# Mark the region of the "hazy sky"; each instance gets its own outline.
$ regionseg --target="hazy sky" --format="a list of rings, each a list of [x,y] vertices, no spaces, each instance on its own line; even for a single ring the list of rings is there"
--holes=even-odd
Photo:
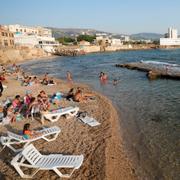
[[[171,26],[175,27],[180,31],[180,0],[0,0],[0,24],[13,24],[17,23],[27,25],[37,25],[57,27],[64,28],[90,28],[112,32],[117,33],[124,33],[128,34],[142,32],[148,32],[165,33],[170,25]]]

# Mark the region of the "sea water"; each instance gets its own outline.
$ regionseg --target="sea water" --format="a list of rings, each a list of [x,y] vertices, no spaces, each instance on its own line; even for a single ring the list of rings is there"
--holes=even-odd
[[[120,116],[119,122],[126,149],[129,155],[136,167],[135,172],[143,179],[155,179],[159,180],[164,179],[168,180],[172,179],[176,180],[180,179],[178,170],[179,166],[179,158],[178,154],[180,145],[179,143],[180,121],[180,81],[176,80],[163,79],[159,79],[151,81],[148,80],[145,73],[134,70],[131,70],[115,67],[115,64],[133,62],[143,60],[158,61],[162,62],[180,64],[180,51],[178,48],[173,50],[158,50],[124,51],[109,53],[98,53],[74,57],[59,57],[52,59],[34,61],[30,61],[22,65],[24,69],[29,70],[35,74],[43,74],[47,72],[51,75],[62,79],[66,79],[66,72],[67,70],[72,72],[74,81],[88,84],[97,91],[101,92],[112,100],[118,111]],[[98,76],[101,71],[108,74],[108,83],[105,85],[100,84]],[[113,84],[113,79],[117,79],[118,83],[115,87]]]

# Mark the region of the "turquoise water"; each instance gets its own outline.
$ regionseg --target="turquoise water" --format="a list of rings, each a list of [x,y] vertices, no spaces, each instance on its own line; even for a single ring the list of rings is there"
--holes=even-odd
[[[135,51],[127,51],[108,53],[104,53],[90,54],[85,56],[73,57],[58,57],[53,59],[38,61],[32,61],[22,65],[24,69],[31,71],[35,74],[43,74],[48,71],[50,74],[59,78],[65,79],[67,69],[72,72],[74,81],[80,82],[88,84],[93,88],[110,98],[119,111],[120,117],[119,121],[126,148],[130,157],[136,165],[136,173],[143,179],[155,179],[159,180],[164,179],[168,180],[173,179],[175,180],[180,178],[178,169],[179,163],[179,158],[178,153],[179,147],[179,133],[180,128],[179,124],[180,120],[180,81],[174,80],[160,79],[153,81],[149,81],[146,77],[145,73],[134,70],[132,70],[117,68],[114,65],[118,63],[124,63],[145,60],[152,60],[180,64],[180,50],[157,50]],[[102,86],[99,82],[98,76],[101,71],[105,72],[109,75],[109,80],[107,85]],[[115,78],[119,79],[119,83],[114,87],[111,81]]]

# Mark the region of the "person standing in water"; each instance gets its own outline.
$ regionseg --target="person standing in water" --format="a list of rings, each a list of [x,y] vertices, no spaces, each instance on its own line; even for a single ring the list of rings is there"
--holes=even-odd
[[[73,80],[72,75],[70,71],[67,71],[66,75],[68,83],[72,84],[73,82]]]

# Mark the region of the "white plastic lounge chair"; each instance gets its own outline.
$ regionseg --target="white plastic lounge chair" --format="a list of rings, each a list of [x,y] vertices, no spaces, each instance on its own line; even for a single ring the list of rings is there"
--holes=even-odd
[[[37,131],[35,131],[41,133],[41,135],[33,138],[28,139],[24,138],[24,136],[23,135],[19,135],[8,131],[7,134],[8,136],[5,137],[3,136],[0,137],[0,141],[3,146],[5,146],[2,148],[8,147],[15,152],[18,152],[22,150],[22,148],[14,147],[21,144],[24,144],[24,147],[28,145],[28,144],[32,142],[40,139],[44,139],[44,140],[49,142],[55,140],[60,132],[61,132],[60,128],[56,126],[53,127],[45,128],[41,130]]]
[[[74,170],[79,169],[82,163],[84,158],[83,155],[66,155],[58,154],[42,155],[31,143],[30,145],[26,147],[23,151],[18,154],[12,159],[11,163],[17,171],[22,178],[31,178],[40,170],[53,170],[58,176],[68,178],[73,174]],[[21,168],[21,166],[23,167],[34,168],[36,169],[33,173],[29,175],[25,174]],[[68,174],[62,174],[59,169],[61,168],[65,168],[72,169],[72,171]]]
[[[81,116],[77,116],[77,119],[86,124],[92,127],[100,125],[100,123],[95,119],[86,115],[85,117]]]
[[[68,117],[66,118],[71,117],[72,117],[76,115],[79,110],[79,107],[73,107],[69,106],[71,107],[62,108],[51,112],[42,112],[41,115],[41,122],[44,123],[44,120],[47,119],[51,121],[51,122],[55,122],[59,120],[59,118],[63,115],[67,115]]]

